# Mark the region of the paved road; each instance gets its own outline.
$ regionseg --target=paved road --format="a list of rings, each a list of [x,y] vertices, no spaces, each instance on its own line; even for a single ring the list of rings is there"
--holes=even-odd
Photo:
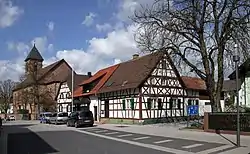
[[[5,124],[4,128],[8,133],[8,147],[7,145],[8,154],[49,154],[47,153],[56,154],[81,154],[85,153],[90,154],[126,154],[130,153],[143,154],[168,154],[172,153],[193,154],[195,153],[200,154],[215,154],[236,148],[225,144],[213,143],[176,138],[156,136],[120,131],[97,127],[81,128],[76,129],[67,127],[64,125],[51,125],[35,123],[20,123],[16,122],[14,123]]]
[[[130,153],[143,154],[171,154],[164,152],[160,151],[129,144],[106,139],[74,131],[75,130],[64,130],[57,126],[42,126],[44,129],[36,132],[29,131],[31,130],[26,127],[36,127],[31,125],[14,125],[10,126],[5,126],[5,129],[8,129],[9,132],[8,137],[8,154],[45,154],[49,153],[60,154],[84,154],[82,153],[91,154],[126,154]],[[53,127],[60,129],[57,131],[51,129]],[[48,127],[49,132],[45,130],[46,127]]]
[[[191,140],[176,138],[165,137],[148,135],[143,134],[133,133],[122,131],[118,131],[100,128],[82,128],[78,130],[106,136],[108,136],[113,138],[117,138],[130,141],[137,142],[145,144],[154,145],[168,148],[173,149],[181,150],[182,151],[191,152],[195,153],[200,152],[207,153],[204,151],[209,151],[210,149],[214,149],[227,146],[229,146],[225,144],[213,143],[199,141]],[[234,149],[236,147],[230,147],[228,148],[224,148],[220,151],[212,152],[210,154],[216,153],[223,152]]]

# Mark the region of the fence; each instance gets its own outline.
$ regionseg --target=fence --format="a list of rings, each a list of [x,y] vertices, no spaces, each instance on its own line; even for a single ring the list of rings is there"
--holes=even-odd
[[[237,129],[237,113],[233,112],[223,112],[221,113],[206,113],[204,119],[204,130],[221,130],[236,131]],[[250,113],[240,113],[240,130],[244,132],[250,132]]]

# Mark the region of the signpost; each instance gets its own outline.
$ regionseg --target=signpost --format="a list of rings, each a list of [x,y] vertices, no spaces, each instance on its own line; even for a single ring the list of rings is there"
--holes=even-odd
[[[189,127],[189,120],[190,116],[200,115],[199,114],[199,105],[190,105],[188,106],[187,107],[187,112],[188,116],[187,127]]]

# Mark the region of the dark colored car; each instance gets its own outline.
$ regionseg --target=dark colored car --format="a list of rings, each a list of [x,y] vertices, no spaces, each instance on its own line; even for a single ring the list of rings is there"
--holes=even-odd
[[[83,111],[79,111],[73,112],[69,115],[67,122],[67,126],[70,127],[68,126],[73,126],[77,128],[77,127],[84,126],[90,126],[92,127],[94,123],[93,113],[91,111],[87,110]]]
[[[2,126],[2,118],[0,116],[0,129]]]

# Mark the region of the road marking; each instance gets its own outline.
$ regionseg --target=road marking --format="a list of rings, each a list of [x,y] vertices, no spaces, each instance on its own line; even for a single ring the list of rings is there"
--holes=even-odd
[[[117,134],[119,132],[111,132],[109,133],[104,133],[107,135]]]
[[[197,154],[195,153],[182,150],[175,149],[171,148],[164,147],[150,144],[141,143],[134,141],[130,141],[123,139],[107,136],[99,134],[94,133],[87,131],[81,130],[70,128],[71,130],[90,135],[101,137],[103,138],[117,141],[130,144],[133,145],[139,146],[152,149],[162,151],[171,153],[186,154]]]
[[[97,131],[101,129],[99,129],[85,129],[91,131]]]
[[[126,134],[117,136],[118,137],[123,137],[132,136],[134,134]]]
[[[222,150],[229,149],[227,148],[231,148],[234,146],[232,145],[225,145],[223,146],[222,146],[210,149],[198,152],[197,154],[206,154],[216,152]]]
[[[192,148],[204,145],[202,144],[191,144],[193,145],[183,146],[181,147],[187,149],[189,148]]]
[[[97,133],[107,132],[109,130],[101,130],[99,131],[94,131]]]
[[[169,142],[174,140],[163,140],[154,142],[156,144],[164,143]]]
[[[134,138],[133,140],[140,140],[150,138],[149,136],[145,136],[145,137]]]

